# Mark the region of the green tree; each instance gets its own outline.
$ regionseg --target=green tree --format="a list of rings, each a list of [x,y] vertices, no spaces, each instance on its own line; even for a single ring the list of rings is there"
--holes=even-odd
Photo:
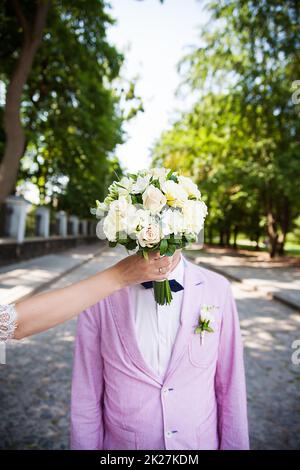
[[[51,1],[23,1],[3,2],[0,8],[1,42],[3,46],[0,59],[1,68],[0,79],[7,85],[6,106],[1,110],[4,115],[4,125],[1,137],[3,153],[0,169],[0,202],[13,190],[17,176],[19,182],[29,180],[38,186],[42,202],[49,198],[58,200],[67,192],[63,199],[71,204],[71,195],[78,195],[71,208],[75,212],[82,212],[85,202],[87,212],[89,206],[99,194],[110,173],[110,166],[114,167],[113,152],[117,144],[122,142],[122,123],[125,119],[133,117],[141,108],[140,100],[135,96],[134,83],[120,79],[120,71],[124,58],[107,40],[106,30],[114,21],[108,13],[106,2],[99,0]],[[121,100],[129,102],[130,109],[126,116],[120,105]],[[117,88],[114,82],[122,80],[122,87]],[[35,31],[39,23],[39,37]],[[28,46],[33,40],[35,45]],[[89,195],[91,200],[86,204]]]
[[[175,144],[168,138],[172,150],[164,148],[165,135],[153,151],[157,159],[165,152],[178,158],[178,128],[184,126],[180,140],[182,146],[180,151],[181,157],[177,163],[187,171],[194,171],[198,180],[207,191],[213,208],[212,225],[219,228],[221,240],[224,230],[236,232],[241,229],[253,238],[258,237],[264,224],[270,243],[270,254],[282,253],[286,235],[292,228],[300,207],[295,188],[300,182],[300,160],[299,143],[296,137],[299,133],[299,108],[293,103],[291,87],[295,79],[300,76],[299,45],[300,34],[299,2],[228,0],[208,3],[211,19],[201,34],[200,47],[196,47],[182,61],[179,66],[184,86],[197,95],[197,101],[191,112],[183,115],[172,131]],[[230,233],[224,235],[228,242]],[[203,171],[208,166],[209,172]]]

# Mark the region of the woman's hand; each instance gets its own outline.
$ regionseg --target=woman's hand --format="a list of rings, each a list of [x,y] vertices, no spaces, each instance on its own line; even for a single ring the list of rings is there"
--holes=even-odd
[[[159,252],[149,253],[149,260],[144,259],[140,254],[131,255],[125,258],[116,264],[113,268],[118,279],[120,288],[128,285],[140,283],[153,280],[157,281],[166,279],[168,275],[173,269],[176,261],[173,256],[170,257],[166,256],[160,257]]]

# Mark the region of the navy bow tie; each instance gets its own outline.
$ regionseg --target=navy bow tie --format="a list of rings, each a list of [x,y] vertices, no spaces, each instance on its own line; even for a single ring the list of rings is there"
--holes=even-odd
[[[184,289],[184,287],[174,279],[170,280],[169,280],[171,291],[176,292],[177,292]],[[149,281],[141,283],[144,287],[144,288],[148,289],[153,287],[153,281]]]

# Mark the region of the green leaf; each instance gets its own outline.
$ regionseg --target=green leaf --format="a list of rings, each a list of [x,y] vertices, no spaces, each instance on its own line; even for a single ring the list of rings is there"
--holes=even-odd
[[[134,250],[136,248],[137,244],[136,240],[132,239],[129,239],[128,243],[126,244],[126,248],[129,250]]]
[[[165,255],[168,249],[168,240],[166,239],[162,239],[160,243],[160,253],[161,255]]]
[[[214,331],[211,327],[207,326],[206,328],[205,326],[205,330],[208,332],[214,332]]]
[[[168,244],[168,248],[165,254],[168,256],[172,256],[176,250],[177,248],[177,246],[173,244]]]
[[[172,174],[169,179],[170,180],[175,181],[173,182],[178,183],[178,179],[176,175],[174,174]]]

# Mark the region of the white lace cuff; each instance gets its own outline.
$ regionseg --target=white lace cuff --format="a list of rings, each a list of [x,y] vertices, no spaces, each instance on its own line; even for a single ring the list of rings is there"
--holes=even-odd
[[[0,305],[0,342],[5,342],[13,337],[14,332],[17,326],[17,313],[14,304],[8,304],[6,305]]]

